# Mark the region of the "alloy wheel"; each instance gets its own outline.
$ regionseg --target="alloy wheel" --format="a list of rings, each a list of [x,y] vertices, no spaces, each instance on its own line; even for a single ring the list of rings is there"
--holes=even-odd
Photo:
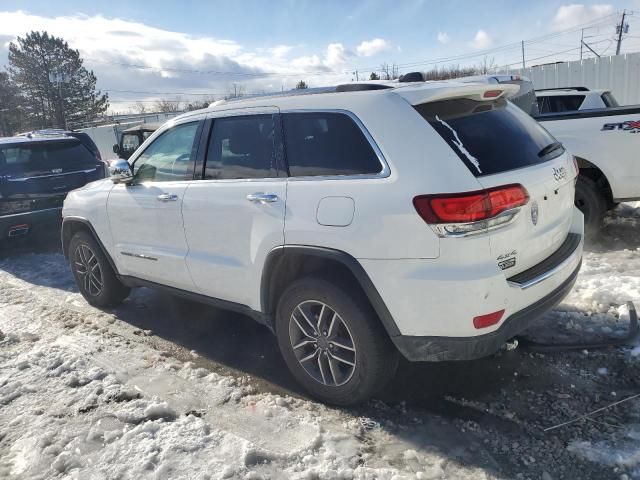
[[[289,335],[292,348],[299,363],[310,376],[319,383],[328,386],[340,386],[346,384],[352,377],[356,367],[356,350],[352,335],[346,324],[337,312],[327,304],[314,300],[309,300],[301,303],[293,310],[289,323]]]
[[[91,296],[99,296],[103,289],[103,277],[98,258],[88,245],[81,244],[76,247],[74,254],[74,264],[76,272],[81,280],[84,291]]]

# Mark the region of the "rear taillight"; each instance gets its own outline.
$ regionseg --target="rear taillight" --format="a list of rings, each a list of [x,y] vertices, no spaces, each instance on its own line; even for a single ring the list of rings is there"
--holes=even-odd
[[[421,195],[414,198],[413,203],[417,212],[428,224],[435,226],[434,230],[441,236],[457,236],[477,233],[503,225],[511,222],[517,213],[517,209],[527,203],[529,198],[528,193],[522,185],[515,184],[478,191],[452,194]]]

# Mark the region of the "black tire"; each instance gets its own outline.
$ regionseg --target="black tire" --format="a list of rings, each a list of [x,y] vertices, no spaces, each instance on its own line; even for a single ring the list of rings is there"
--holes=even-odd
[[[604,195],[594,180],[586,176],[581,174],[578,178],[576,185],[575,200],[575,205],[581,210],[584,215],[585,232],[589,235],[594,235],[598,233],[602,225],[605,214],[607,210],[607,201]]]
[[[307,277],[293,282],[284,292],[280,298],[276,314],[276,334],[281,352],[288,367],[298,382],[314,397],[326,403],[345,406],[359,403],[367,399],[385,386],[395,373],[398,365],[398,353],[385,332],[367,300],[357,290],[347,287],[341,288],[334,282],[319,278]],[[342,328],[350,337],[353,353],[337,348],[333,342],[326,346],[328,337],[324,337],[324,350],[316,344],[309,345],[310,351],[314,349],[319,352],[317,357],[310,362],[324,362],[325,368],[321,366],[318,370],[324,376],[323,370],[329,370],[326,374],[328,384],[324,384],[317,380],[305,369],[294,351],[292,332],[297,331],[291,316],[296,312],[296,318],[301,317],[296,308],[300,305],[318,305],[317,301],[326,305],[328,314],[323,314],[324,328],[319,329],[321,337],[323,330],[327,331],[328,317],[335,318],[342,322],[337,328]],[[347,357],[356,364],[353,367],[335,362],[336,357],[331,355],[339,353],[338,357]],[[330,357],[334,366],[339,365],[336,370],[345,368],[345,373],[340,373],[337,381],[332,365],[327,365]],[[346,336],[336,338],[341,342],[350,343],[343,341]],[[333,317],[332,310],[336,313],[338,317]],[[316,315],[311,322],[318,321]],[[318,358],[324,354],[324,361]]]
[[[79,231],[71,238],[68,248],[69,263],[79,290],[88,303],[97,307],[107,307],[114,306],[122,302],[130,294],[130,289],[122,284],[117,278],[114,271],[99,245],[92,235],[87,232]],[[87,272],[91,269],[94,276],[90,276]]]

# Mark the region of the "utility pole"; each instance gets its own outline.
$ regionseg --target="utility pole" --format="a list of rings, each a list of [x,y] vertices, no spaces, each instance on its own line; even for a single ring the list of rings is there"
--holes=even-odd
[[[356,82],[359,82],[359,74],[357,69],[355,72],[356,78]]]
[[[626,10],[623,10],[621,22],[617,27],[618,38],[617,42],[616,55],[619,55],[620,53],[622,38],[623,33],[627,33],[628,31],[628,24],[625,25]]]
[[[522,47],[522,68],[524,69],[526,68],[525,61],[525,54],[524,45],[524,41],[523,39],[521,43]]]
[[[580,51],[580,59],[582,62],[583,57],[583,53],[584,35],[584,28],[582,28],[581,31]]]

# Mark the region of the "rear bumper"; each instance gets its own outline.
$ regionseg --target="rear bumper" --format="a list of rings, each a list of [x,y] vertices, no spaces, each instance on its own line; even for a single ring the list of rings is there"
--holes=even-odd
[[[41,230],[50,228],[60,224],[62,218],[61,214],[62,208],[58,207],[30,212],[0,216],[0,240],[15,239],[29,235]]]
[[[580,262],[577,267],[566,280],[554,290],[533,304],[509,316],[496,331],[472,337],[415,336],[402,336],[392,337],[393,342],[400,352],[410,361],[433,361],[470,360],[484,357],[495,353],[508,340],[525,330],[541,316],[559,303],[570,291],[575,283],[581,264]]]
[[[570,291],[581,264],[584,238],[582,214],[575,208],[568,237],[554,254],[528,270],[507,278],[494,259],[476,255],[478,263],[473,263],[474,257],[459,258],[458,252],[465,252],[457,246],[436,259],[374,260],[361,259],[360,261],[383,298],[396,326],[398,334],[390,333],[392,340],[408,360],[419,361],[466,360],[488,355],[498,350],[504,341],[526,329],[533,321],[555,305]],[[478,330],[473,323],[474,317],[504,310],[501,322]]]

